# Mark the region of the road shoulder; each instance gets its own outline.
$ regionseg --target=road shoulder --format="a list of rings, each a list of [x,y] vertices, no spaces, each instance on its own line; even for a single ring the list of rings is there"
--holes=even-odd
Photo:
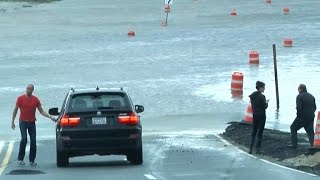
[[[277,130],[265,129],[263,137],[263,141],[260,155],[254,154],[252,155],[263,160],[277,164],[285,167],[290,168],[308,173],[314,174],[320,176],[320,152],[312,152],[308,150],[310,146],[306,134],[299,134],[298,137],[299,145],[298,149],[292,149],[287,145],[291,142],[290,133]],[[250,141],[251,136],[252,126],[250,125],[239,123],[233,123],[227,127],[224,133],[220,134],[221,137],[240,149],[241,150],[247,152],[249,151],[249,147]]]

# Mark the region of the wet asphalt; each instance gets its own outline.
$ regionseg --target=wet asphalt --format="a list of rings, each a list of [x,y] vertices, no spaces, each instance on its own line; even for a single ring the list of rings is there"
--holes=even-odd
[[[16,159],[19,142],[11,142],[13,145],[12,151],[7,166],[5,160],[10,148],[10,142],[4,142],[2,148],[0,157],[2,162],[2,168],[3,172],[0,176],[0,180],[15,179],[33,180],[44,179],[49,180],[73,178],[74,179],[82,179],[99,180],[103,179],[132,180],[157,179],[162,180],[204,180],[208,179],[235,180],[244,180],[256,178],[263,180],[275,179],[279,180],[296,179],[302,179],[306,180],[313,179],[319,179],[318,177],[265,162],[246,153],[241,151],[222,140],[217,136],[211,133],[196,132],[174,133],[150,134],[145,134],[143,138],[144,156],[144,164],[139,166],[131,165],[126,161],[125,156],[88,156],[70,159],[70,166],[65,168],[57,168],[55,162],[55,140],[44,140],[38,141],[37,167],[23,166],[18,166]]]

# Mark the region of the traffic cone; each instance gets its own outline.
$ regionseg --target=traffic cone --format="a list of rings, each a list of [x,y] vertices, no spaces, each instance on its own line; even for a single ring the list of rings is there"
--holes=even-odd
[[[250,124],[254,123],[253,122],[253,113],[251,103],[251,101],[249,101],[249,103],[247,107],[246,113],[243,119],[243,123]]]
[[[313,149],[320,149],[320,112],[318,112],[318,114],[316,124],[315,131],[314,142]]]

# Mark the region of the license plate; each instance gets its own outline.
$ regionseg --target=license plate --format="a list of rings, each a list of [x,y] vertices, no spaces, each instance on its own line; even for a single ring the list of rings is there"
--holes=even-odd
[[[94,125],[98,125],[107,124],[106,117],[93,117],[92,120],[92,124]]]

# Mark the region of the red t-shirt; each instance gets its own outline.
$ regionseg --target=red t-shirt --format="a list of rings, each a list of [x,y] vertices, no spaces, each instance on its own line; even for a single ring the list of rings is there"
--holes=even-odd
[[[20,116],[19,120],[22,121],[36,121],[35,112],[36,112],[36,108],[40,106],[41,104],[38,98],[37,97],[32,95],[33,96],[27,97],[26,95],[22,95],[18,97],[16,104],[17,107],[20,108]]]

